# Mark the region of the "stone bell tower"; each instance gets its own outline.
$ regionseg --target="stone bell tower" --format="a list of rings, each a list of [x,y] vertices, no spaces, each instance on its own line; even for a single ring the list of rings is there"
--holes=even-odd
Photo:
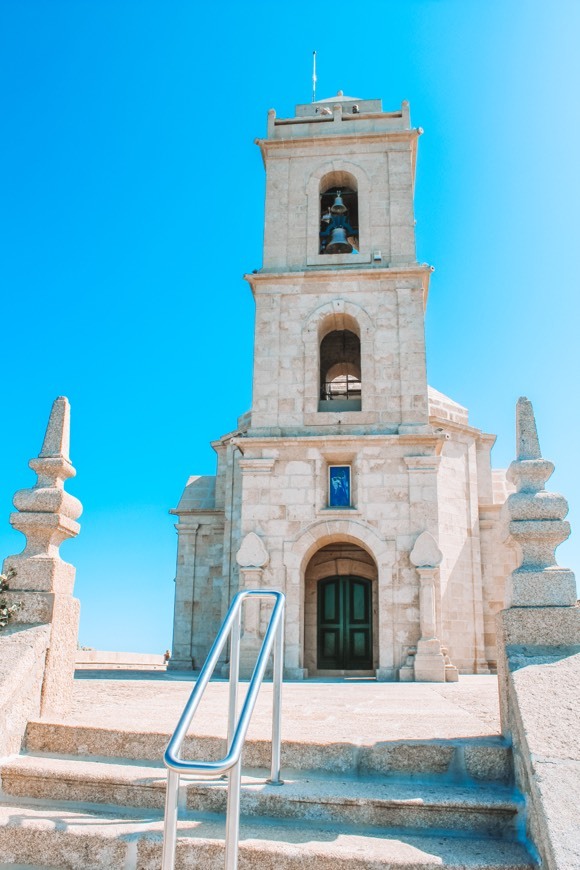
[[[446,679],[460,672],[487,672],[495,663],[495,612],[502,606],[506,556],[497,539],[497,516],[506,493],[504,477],[492,474],[489,459],[494,438],[469,426],[466,409],[427,386],[424,319],[431,268],[416,261],[413,200],[417,144],[421,129],[412,129],[407,102],[396,112],[383,112],[380,100],[359,100],[339,94],[334,98],[297,106],[293,118],[279,118],[270,110],[266,138],[257,140],[267,173],[263,267],[247,277],[256,305],[252,410],[238,419],[237,428],[212,444],[219,458],[216,477],[190,477],[177,509],[179,537],[173,667],[200,667],[235,590],[246,585],[283,589],[288,597],[285,666],[290,677],[375,675],[380,679]],[[265,614],[252,610],[243,628],[248,668],[264,628]]]
[[[410,127],[409,106],[404,102],[400,111],[384,113],[378,100],[356,100],[340,95],[330,100],[297,106],[295,119],[276,119],[273,109],[268,114],[268,138],[258,140],[267,172],[263,269],[249,278],[256,302],[256,329],[252,431],[282,433],[303,430],[322,432],[341,427],[340,431],[395,433],[423,431],[428,422],[423,315],[431,269],[416,263],[413,198],[417,141],[421,131]],[[332,334],[323,347],[320,341]]]

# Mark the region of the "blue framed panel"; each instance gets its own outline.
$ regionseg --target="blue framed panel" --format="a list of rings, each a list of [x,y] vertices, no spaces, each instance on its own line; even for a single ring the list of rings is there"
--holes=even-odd
[[[351,507],[351,469],[350,465],[330,465],[328,471],[328,503],[329,507]]]

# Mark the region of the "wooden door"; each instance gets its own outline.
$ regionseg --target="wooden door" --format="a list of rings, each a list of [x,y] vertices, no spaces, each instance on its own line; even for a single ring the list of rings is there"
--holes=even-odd
[[[350,576],[328,578],[319,582],[318,587],[318,670],[372,670],[372,582],[362,578]]]

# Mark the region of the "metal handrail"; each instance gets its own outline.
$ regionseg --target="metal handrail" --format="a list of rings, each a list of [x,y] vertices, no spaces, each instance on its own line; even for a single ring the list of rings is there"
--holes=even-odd
[[[228,780],[225,849],[225,870],[236,870],[238,854],[241,776],[241,757],[249,724],[270,654],[273,647],[273,702],[271,768],[269,783],[280,786],[281,711],[281,693],[283,669],[283,640],[285,595],[279,591],[258,589],[238,591],[232,602],[164,754],[164,763],[168,769],[164,827],[162,870],[174,870],[175,860],[179,782],[181,774],[203,773],[212,775],[227,774]],[[185,761],[180,758],[182,745],[204,692],[230,634],[230,656],[227,754],[219,761]],[[249,598],[274,598],[274,605],[240,714],[236,723],[239,675],[242,603]]]

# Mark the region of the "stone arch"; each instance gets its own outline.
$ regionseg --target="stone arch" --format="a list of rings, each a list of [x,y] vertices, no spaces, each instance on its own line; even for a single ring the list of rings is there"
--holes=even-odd
[[[374,558],[360,545],[341,540],[321,547],[312,555],[304,569],[304,666],[309,675],[330,675],[327,667],[321,667],[318,658],[319,631],[318,616],[318,607],[320,592],[320,584],[329,579],[334,586],[335,578],[356,578],[363,581],[370,592],[370,646],[371,662],[361,665],[360,669],[350,664],[339,666],[356,670],[376,669],[378,660],[378,571]],[[345,635],[342,635],[342,642],[336,652],[346,653],[350,644],[344,644]],[[340,610],[345,604],[341,594]]]
[[[319,256],[320,194],[321,184],[326,177],[341,180],[349,179],[351,185],[355,183],[358,196],[358,215],[360,246],[359,253],[366,256],[370,254],[371,249],[370,228],[370,199],[371,183],[367,172],[361,165],[345,160],[335,159],[318,166],[311,174],[306,183],[307,207],[307,255],[309,259]]]
[[[329,256],[332,252],[326,252],[326,247],[332,240],[333,217],[339,220],[338,226],[344,227],[344,238],[337,240],[354,246],[352,253],[357,253],[360,246],[358,208],[358,185],[357,178],[350,173],[343,170],[328,172],[319,182],[319,240],[320,247],[319,252]],[[345,211],[342,215],[342,221],[339,214],[333,214],[332,209],[336,203],[336,198],[339,194]],[[324,252],[322,248],[322,236],[320,235],[321,230],[325,230],[324,237]],[[347,231],[349,226],[353,232]]]
[[[320,345],[325,336],[334,331],[348,330],[360,338],[360,372],[357,372],[362,384],[361,405],[362,409],[369,409],[373,406],[374,386],[376,379],[373,338],[374,334],[373,321],[364,308],[348,300],[342,299],[335,299],[314,309],[306,319],[303,329],[304,359],[312,362],[305,367],[305,383],[304,400],[306,413],[315,413],[319,410],[320,388]]]
[[[284,562],[286,573],[287,617],[287,666],[290,670],[304,668],[304,617],[305,571],[312,556],[327,544],[347,542],[352,543],[366,551],[376,563],[377,573],[378,625],[377,629],[378,651],[378,677],[392,678],[394,673],[394,638],[392,625],[393,603],[393,568],[396,556],[395,539],[382,539],[373,528],[358,518],[351,517],[316,521],[293,540],[284,542]]]

